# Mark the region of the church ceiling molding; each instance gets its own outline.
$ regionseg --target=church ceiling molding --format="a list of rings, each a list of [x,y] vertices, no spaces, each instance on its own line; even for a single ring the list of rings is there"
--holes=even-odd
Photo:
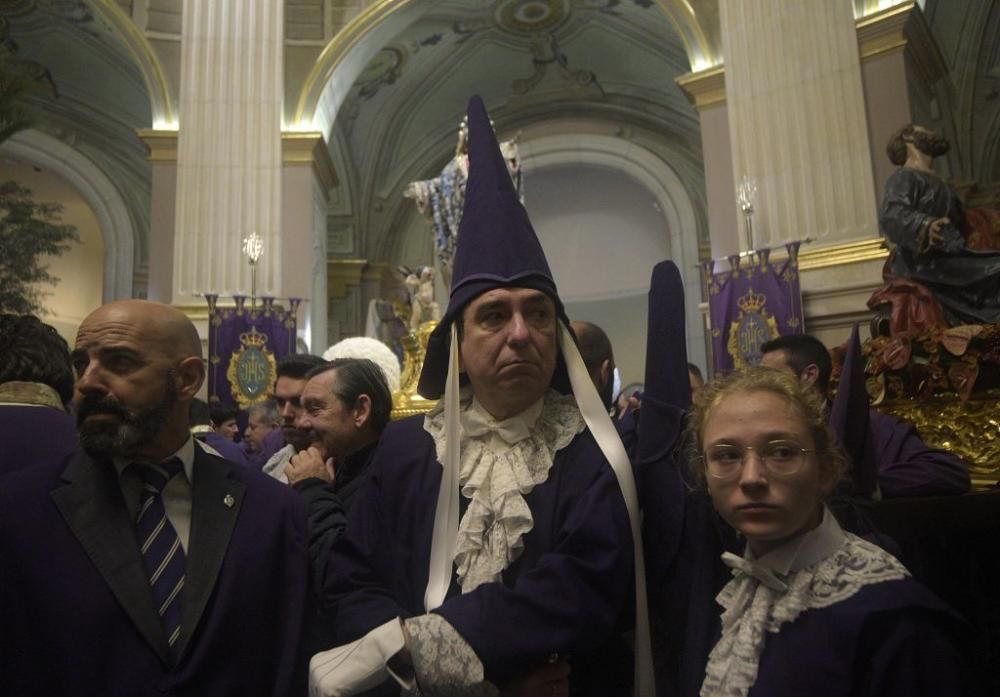
[[[142,76],[149,99],[152,118],[152,127],[161,130],[173,130],[177,128],[178,118],[170,94],[169,84],[164,70],[156,54],[145,37],[114,0],[90,0],[94,10],[113,30]]]
[[[340,107],[358,77],[381,49],[410,24],[442,1],[440,0],[380,0],[361,13],[337,34],[323,50],[304,82],[291,124],[286,125],[287,130],[316,130],[329,135]]]
[[[143,91],[143,112],[149,111],[152,123],[175,123],[176,117],[162,66],[145,38],[131,20],[113,0],[12,0],[4,4],[3,14],[19,34],[37,38],[31,52],[39,63],[56,73],[68,63],[98,60],[103,69],[116,71],[119,75],[114,78],[104,74],[100,82],[85,83],[78,81],[60,86],[65,93],[75,90],[99,101],[101,92],[124,81],[135,80],[136,89]],[[59,44],[52,40],[53,36],[60,36]]]
[[[619,18],[646,11],[662,13],[680,37],[690,67],[696,71],[720,63],[717,0],[499,0],[489,17],[478,14],[455,18],[447,29],[432,31],[417,41],[419,47],[432,47],[445,40],[447,34],[460,45],[487,31],[516,38],[537,37],[536,73],[528,72],[519,87],[529,90],[538,80],[537,73],[564,72],[573,80],[598,87],[596,76],[584,66],[571,66],[558,49],[555,33],[571,19],[574,13]],[[330,41],[317,59],[303,85],[288,130],[314,130],[329,133],[350,91],[357,87],[359,78],[365,76],[362,86],[369,98],[400,78],[406,57],[393,42],[410,24],[433,13],[444,0],[381,0],[362,12]],[[380,75],[372,75],[368,68],[373,61],[384,70]],[[707,19],[708,28],[702,25],[701,16]]]

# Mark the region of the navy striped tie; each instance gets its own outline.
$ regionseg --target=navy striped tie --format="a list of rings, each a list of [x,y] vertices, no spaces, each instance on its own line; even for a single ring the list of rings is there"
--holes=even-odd
[[[143,481],[143,486],[137,522],[137,536],[145,570],[151,584],[154,601],[172,654],[180,633],[185,566],[185,555],[176,531],[166,516],[161,494],[168,481],[183,468],[182,461],[175,459],[154,465],[137,465],[137,470]]]

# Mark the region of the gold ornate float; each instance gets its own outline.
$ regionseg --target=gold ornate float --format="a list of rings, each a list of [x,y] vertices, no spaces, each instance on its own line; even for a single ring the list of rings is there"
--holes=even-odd
[[[420,325],[417,330],[412,330],[405,336],[400,339],[404,349],[404,362],[400,384],[400,390],[393,394],[393,407],[391,418],[396,420],[415,415],[428,413],[438,401],[425,399],[417,393],[417,388],[429,337],[431,333],[437,325],[437,321],[428,321]]]

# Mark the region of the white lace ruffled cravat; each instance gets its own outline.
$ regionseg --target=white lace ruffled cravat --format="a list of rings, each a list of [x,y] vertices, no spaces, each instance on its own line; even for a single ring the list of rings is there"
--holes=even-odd
[[[755,682],[767,632],[776,633],[783,624],[793,621],[805,610],[827,607],[851,597],[867,585],[902,578],[910,574],[897,559],[878,547],[842,530],[829,509],[825,509],[821,525],[758,559],[748,550],[742,558],[726,553],[722,560],[733,568],[733,577],[716,598],[724,610],[722,617],[722,636],[710,654],[701,693],[702,697],[745,697]]]
[[[460,481],[462,495],[471,500],[459,524],[455,561],[456,569],[463,593],[471,591],[483,583],[499,581],[502,573],[523,551],[523,536],[533,528],[532,514],[523,497],[547,479],[556,452],[566,446],[586,426],[572,396],[564,396],[550,390],[544,398],[517,416],[498,423],[466,390],[462,396],[462,429]],[[443,412],[437,408],[426,416],[424,428],[434,438],[438,460],[444,461],[445,440]]]

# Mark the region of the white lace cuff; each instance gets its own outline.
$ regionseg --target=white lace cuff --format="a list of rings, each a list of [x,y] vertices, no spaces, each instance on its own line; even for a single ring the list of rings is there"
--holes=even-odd
[[[409,694],[431,695],[435,697],[494,697],[499,694],[497,688],[485,680],[483,665],[473,649],[451,625],[440,615],[431,613],[404,620],[404,625],[408,638],[407,645],[419,689]]]

